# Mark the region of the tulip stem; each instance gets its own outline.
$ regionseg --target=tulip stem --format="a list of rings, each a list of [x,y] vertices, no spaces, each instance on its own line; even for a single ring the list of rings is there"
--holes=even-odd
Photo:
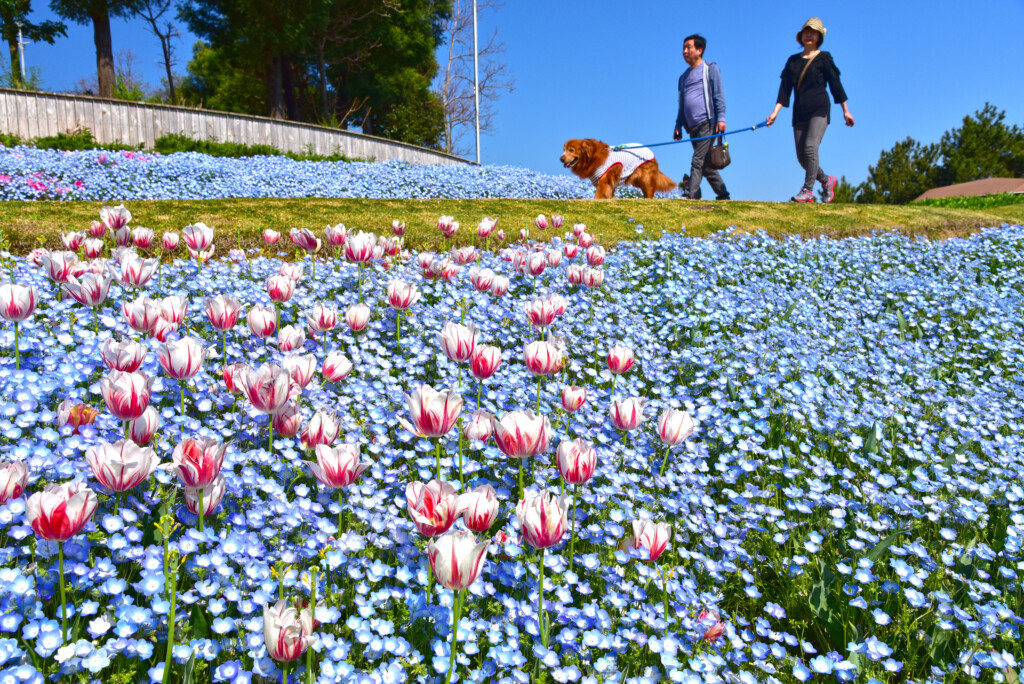
[[[429,605],[432,599],[434,580],[433,568],[428,564],[428,591],[426,605],[430,606]]]
[[[400,327],[401,318],[402,314],[401,310],[396,309],[396,343],[400,344],[401,340]]]
[[[316,571],[309,572],[311,587],[310,607],[314,619],[310,623],[315,625],[316,596],[317,592],[317,575]],[[314,680],[313,673],[313,647],[307,647],[307,664],[306,668],[307,684],[313,684]]]
[[[358,267],[358,283],[359,303],[362,303],[363,299],[363,295],[362,291],[363,287],[363,269],[364,265],[363,262],[359,262]]]
[[[62,618],[62,643],[67,644],[67,616],[64,580],[63,547],[63,542],[58,542],[59,581],[60,587],[61,606]]]
[[[129,421],[125,420],[124,419],[123,423],[125,439],[129,439]]]
[[[659,476],[664,476],[665,471],[667,464],[670,449],[669,445],[666,444],[664,448],[664,456],[659,472]]]
[[[227,358],[226,353],[226,329],[222,333],[222,362],[226,363]]]
[[[181,406],[182,416],[184,417],[186,416],[185,409],[185,381],[180,379],[181,402]]]
[[[523,500],[524,495],[523,478],[523,458],[518,459],[519,465],[519,500]]]
[[[99,331],[98,310],[98,306],[96,307],[92,307],[94,315],[94,333],[98,336]]]
[[[461,618],[462,605],[464,590],[455,590],[453,598],[453,605],[452,609],[453,613],[452,640],[450,658],[450,665],[446,677],[445,684],[450,684],[451,678],[454,670],[457,648],[457,637],[458,625]]]
[[[19,335],[19,325],[16,320],[14,323],[15,342],[16,364],[16,370],[20,368],[20,351],[19,344],[20,340]]]
[[[478,387],[476,407],[478,409],[482,408],[481,405],[482,383],[482,379],[478,379]]]
[[[542,645],[547,649],[548,638],[543,609],[544,583],[544,569],[545,549],[542,547],[541,552],[539,567],[538,598],[538,622]]]
[[[176,562],[173,565],[173,572],[168,581],[170,592],[170,604],[168,614],[168,626],[167,647],[163,677],[163,684],[168,684],[171,680],[172,659],[175,636],[175,618],[176,602],[177,574],[178,566]]]
[[[199,531],[202,532],[204,531],[204,511],[203,488],[199,486],[198,490],[199,498],[198,517]]]
[[[538,374],[537,379],[537,399],[536,412],[539,418],[540,414],[541,389],[541,380],[542,376]]]
[[[338,504],[339,508],[338,521],[338,534],[340,535],[342,530],[343,514],[343,488],[339,487],[338,490]]]
[[[578,491],[579,485],[575,483],[574,488],[573,503],[572,522],[572,526],[570,546],[570,568],[574,567],[574,547],[576,534],[577,520],[577,511]]]
[[[461,369],[461,364],[457,363],[457,369],[458,385],[461,392],[462,387],[462,383],[461,378],[462,378]]]
[[[273,454],[273,416],[268,414],[268,451]]]
[[[463,459],[462,436],[462,431],[460,428],[458,431],[458,447],[459,461],[460,479],[460,483],[465,486]]]
[[[663,599],[664,619],[667,627],[669,620],[669,603],[667,583],[668,577],[668,571],[663,569],[661,573],[663,581]]]
[[[439,438],[436,443],[435,451],[436,461],[436,478],[441,481],[441,443]]]

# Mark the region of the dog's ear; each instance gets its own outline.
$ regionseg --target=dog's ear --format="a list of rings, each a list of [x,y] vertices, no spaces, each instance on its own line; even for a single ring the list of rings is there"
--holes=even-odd
[[[579,142],[580,146],[581,156],[588,158],[592,157],[595,151],[594,139],[584,139]]]

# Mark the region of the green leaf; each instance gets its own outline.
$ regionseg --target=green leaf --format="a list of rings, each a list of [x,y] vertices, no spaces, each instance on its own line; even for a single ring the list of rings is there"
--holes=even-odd
[[[780,316],[779,321],[782,323],[786,323],[790,318],[792,314],[797,306],[797,302],[793,300],[789,305],[784,313]]]
[[[864,441],[862,449],[862,454],[865,456],[878,453],[878,437],[881,432],[881,428],[878,422],[875,420]]]
[[[867,553],[865,557],[874,563],[878,561],[887,548],[888,548],[902,535],[907,533],[903,530],[897,530],[880,542]]]
[[[191,611],[191,634],[192,638],[199,639],[209,638],[209,627],[203,609],[198,605],[194,605]]]
[[[1021,681],[1017,673],[1013,668],[1007,667],[1004,672],[1005,680],[1005,684],[1017,684]]]
[[[184,667],[182,684],[193,684],[196,658],[196,653],[195,649]]]

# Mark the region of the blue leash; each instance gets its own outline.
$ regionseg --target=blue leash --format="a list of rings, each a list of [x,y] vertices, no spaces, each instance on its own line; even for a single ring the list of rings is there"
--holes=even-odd
[[[700,137],[643,145],[645,144],[632,144],[618,145],[613,148],[615,150],[620,150],[635,149],[643,147],[655,147],[683,143],[692,142],[749,131],[753,131],[763,126],[767,126],[767,118],[763,121],[750,127]]]

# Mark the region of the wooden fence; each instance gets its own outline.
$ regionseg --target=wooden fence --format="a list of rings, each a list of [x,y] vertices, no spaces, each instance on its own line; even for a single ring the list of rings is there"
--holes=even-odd
[[[107,99],[88,96],[26,91],[0,88],[0,131],[27,139],[88,129],[99,143],[121,143],[152,148],[156,139],[162,135],[178,133],[197,140],[212,140],[250,145],[263,144],[288,152],[328,155],[339,153],[351,158],[381,161],[396,159],[418,164],[466,164],[467,160],[441,152],[409,144],[332,128],[254,116],[166,105]]]

